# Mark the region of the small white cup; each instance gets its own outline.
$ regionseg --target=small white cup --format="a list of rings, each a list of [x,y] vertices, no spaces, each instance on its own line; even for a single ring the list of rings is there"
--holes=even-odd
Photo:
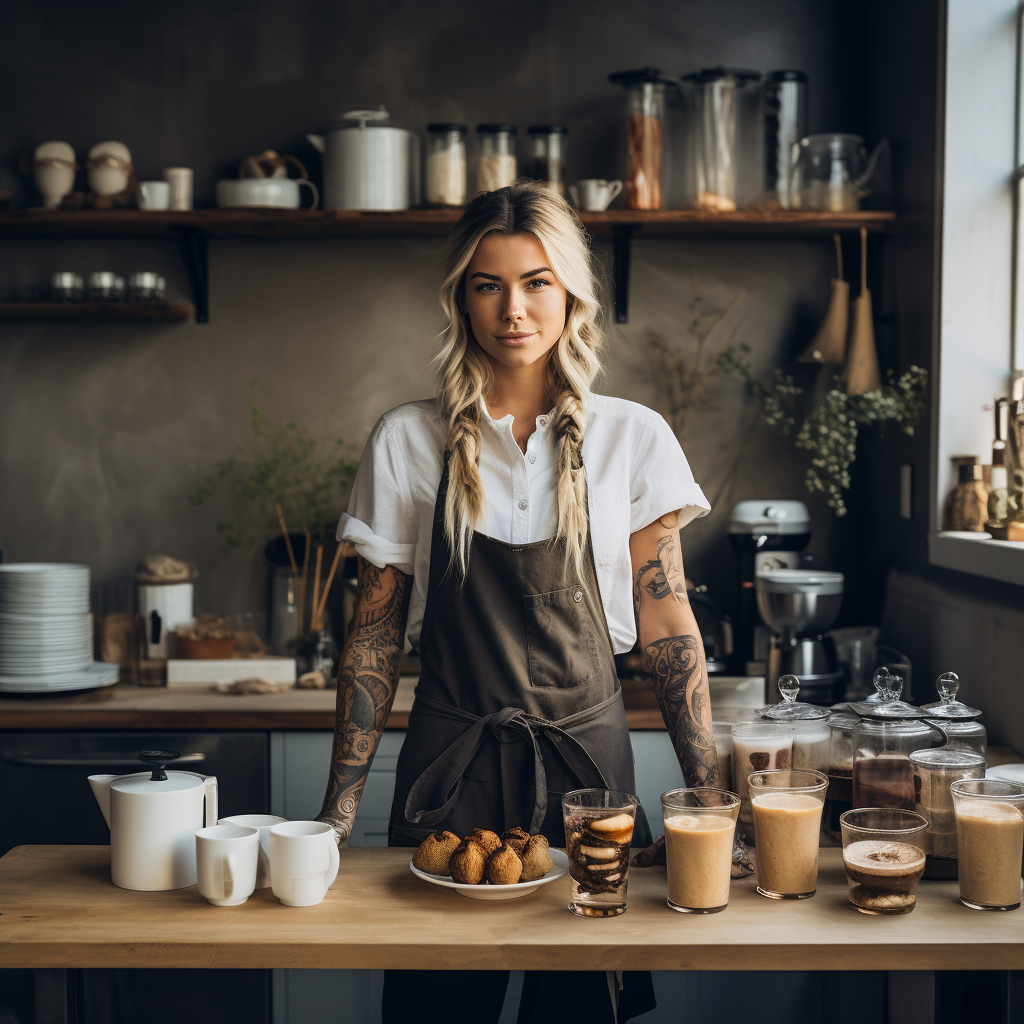
[[[284,904],[290,906],[312,906],[321,902],[337,875],[340,861],[335,830],[328,824],[315,821],[292,821],[270,827],[270,857],[272,888],[275,896]]]
[[[284,823],[289,819],[267,814],[243,814],[220,819],[219,824],[233,825],[257,829],[259,836],[259,846],[257,871],[255,887],[259,889],[271,886],[271,878],[269,856],[269,838],[271,826]]]
[[[196,850],[199,892],[214,906],[235,906],[243,904],[255,889],[259,840],[258,829],[229,824],[217,824],[196,831]]]
[[[167,210],[170,202],[170,184],[165,180],[158,181],[154,180],[139,182],[136,188],[136,202],[140,210]]]
[[[610,181],[603,179],[584,179],[569,187],[568,191],[573,201],[579,209],[589,211],[604,211],[622,190],[624,184],[619,180]]]
[[[184,167],[164,168],[163,176],[170,188],[168,209],[176,211],[184,211],[193,209],[193,198],[194,176],[192,168]]]

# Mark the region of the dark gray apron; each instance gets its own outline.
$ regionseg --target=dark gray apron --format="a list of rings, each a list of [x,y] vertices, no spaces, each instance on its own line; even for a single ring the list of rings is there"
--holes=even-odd
[[[446,829],[461,837],[476,826],[497,831],[516,826],[543,833],[553,846],[565,846],[561,795],[573,789],[595,787],[635,793],[633,758],[611,642],[596,576],[589,523],[582,580],[566,587],[564,540],[513,545],[474,532],[465,579],[460,586],[457,571],[450,571],[450,549],[442,526],[449,473],[446,455],[435,507],[428,587],[420,640],[421,673],[406,737],[398,761],[389,836],[390,846],[417,846],[431,830]],[[640,807],[631,845],[645,847],[651,842],[650,828]]]

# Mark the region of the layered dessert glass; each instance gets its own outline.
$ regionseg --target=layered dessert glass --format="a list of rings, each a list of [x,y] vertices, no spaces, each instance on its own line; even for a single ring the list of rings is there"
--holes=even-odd
[[[630,849],[638,800],[635,795],[623,792],[598,789],[582,789],[565,794],[562,799],[570,880],[569,910],[582,916],[600,917],[615,916],[625,912]]]

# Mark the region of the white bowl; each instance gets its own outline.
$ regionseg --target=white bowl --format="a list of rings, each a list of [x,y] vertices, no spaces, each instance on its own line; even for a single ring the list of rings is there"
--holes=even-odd
[[[1005,764],[986,769],[986,778],[991,778],[1020,783],[1024,783],[1024,764]]]
[[[517,898],[531,893],[541,886],[563,877],[568,872],[568,859],[566,853],[557,849],[551,849],[550,853],[553,863],[552,869],[542,878],[529,882],[523,882],[504,885],[493,885],[487,884],[473,885],[454,882],[450,877],[429,874],[418,869],[410,862],[410,869],[414,875],[430,883],[455,890],[461,895],[482,901],[499,901]]]

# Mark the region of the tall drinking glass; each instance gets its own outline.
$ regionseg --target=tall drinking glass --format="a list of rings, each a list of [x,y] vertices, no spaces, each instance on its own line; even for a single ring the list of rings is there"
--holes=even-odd
[[[630,846],[638,801],[634,794],[600,789],[582,789],[565,794],[562,799],[570,880],[569,910],[582,916],[602,917],[615,916],[625,912]]]
[[[732,863],[733,844],[740,803],[738,795],[709,787],[678,789],[663,793],[661,799],[665,829],[665,841],[668,882],[668,907],[683,913],[708,914],[724,910],[728,902]]]
[[[816,891],[819,839],[823,805],[828,783],[827,776],[817,771],[788,769],[751,773],[748,780],[754,824],[758,875],[758,892],[767,897],[781,899],[800,899],[812,897]]]
[[[979,910],[1015,910],[1021,905],[1022,857],[1024,853],[1024,785],[995,779],[962,779],[951,783],[957,832],[960,901],[969,908]]]

